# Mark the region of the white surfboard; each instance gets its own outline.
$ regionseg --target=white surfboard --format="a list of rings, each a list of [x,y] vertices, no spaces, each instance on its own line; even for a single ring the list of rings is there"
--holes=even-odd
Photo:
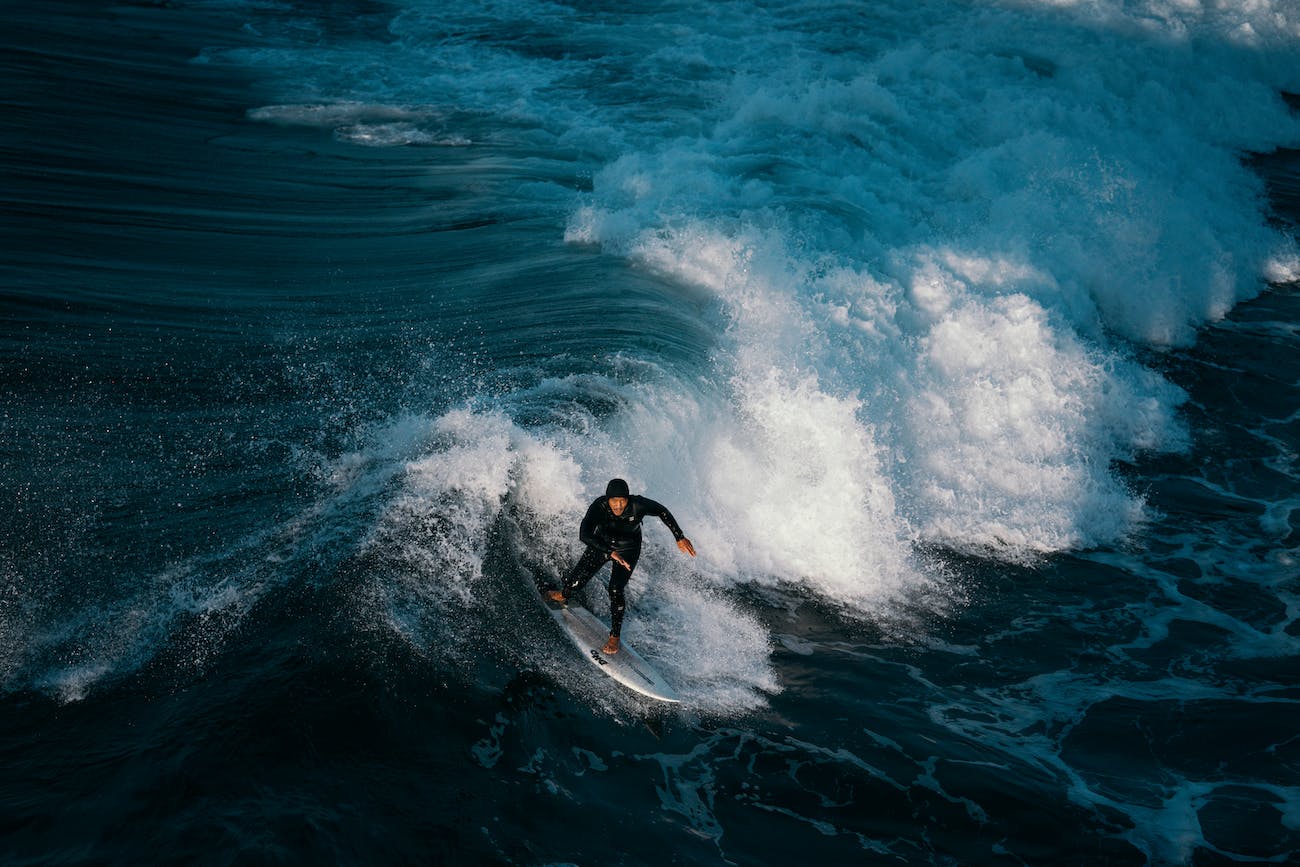
[[[643,695],[663,702],[678,703],[680,699],[670,683],[625,642],[621,642],[618,654],[606,654],[601,651],[609,637],[609,628],[587,609],[575,603],[565,604],[552,601],[540,594],[541,601],[579,650],[581,655],[614,680]]]

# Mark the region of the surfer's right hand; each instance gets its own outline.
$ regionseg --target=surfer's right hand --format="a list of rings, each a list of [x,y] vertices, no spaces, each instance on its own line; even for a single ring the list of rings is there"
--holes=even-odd
[[[611,552],[610,559],[624,568],[630,571],[632,567],[628,563],[621,555],[616,552]]]

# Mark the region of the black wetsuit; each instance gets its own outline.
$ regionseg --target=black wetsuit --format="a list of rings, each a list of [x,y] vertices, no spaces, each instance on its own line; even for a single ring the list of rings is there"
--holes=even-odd
[[[586,584],[615,551],[628,563],[628,569],[617,563],[613,564],[609,586],[611,609],[611,635],[619,637],[625,610],[624,589],[639,558],[642,539],[640,525],[644,518],[652,515],[661,519],[678,541],[686,537],[668,509],[655,501],[639,496],[629,496],[627,506],[621,515],[615,516],[608,505],[608,497],[602,496],[592,503],[580,525],[580,540],[587,545],[587,550],[564,578],[562,591],[567,598]]]

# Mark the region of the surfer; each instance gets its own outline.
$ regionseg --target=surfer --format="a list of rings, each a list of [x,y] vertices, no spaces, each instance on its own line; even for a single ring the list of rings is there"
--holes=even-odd
[[[575,592],[585,585],[608,560],[613,563],[608,589],[611,608],[611,632],[603,652],[610,655],[618,652],[620,633],[625,611],[624,591],[639,558],[641,546],[641,521],[648,516],[658,516],[674,535],[678,548],[693,558],[697,552],[667,508],[645,497],[631,495],[626,480],[615,478],[608,483],[605,494],[592,503],[581,523],[579,537],[588,548],[564,578],[562,589],[548,591],[547,597],[556,602],[564,602]]]

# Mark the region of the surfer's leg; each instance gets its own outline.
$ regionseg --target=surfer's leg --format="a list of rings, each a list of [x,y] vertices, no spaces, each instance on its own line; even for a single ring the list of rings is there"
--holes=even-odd
[[[604,554],[594,548],[588,547],[580,559],[567,573],[562,583],[562,594],[566,599],[584,586],[606,561]]]
[[[626,568],[614,562],[608,589],[610,599],[611,621],[611,637],[619,638],[626,607],[624,590],[635,568],[640,552],[639,548],[626,552],[619,552],[631,568]]]

